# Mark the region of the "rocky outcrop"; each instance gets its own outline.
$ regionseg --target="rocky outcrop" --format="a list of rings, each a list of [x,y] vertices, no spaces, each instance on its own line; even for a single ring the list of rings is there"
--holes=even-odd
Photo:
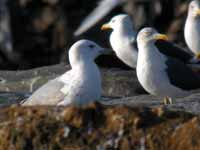
[[[66,66],[62,64],[61,65],[57,65],[48,67],[44,67],[30,70],[26,71],[0,71],[0,78],[1,82],[0,87],[0,91],[15,92],[24,92],[28,93],[32,92],[39,87],[45,83],[49,80],[55,78],[55,77],[60,75],[70,68],[69,66]],[[135,71],[134,70],[128,71],[123,71],[119,69],[102,69],[103,87],[103,95],[108,96],[120,97],[125,96],[131,96],[140,94],[145,93],[141,86],[139,84],[137,80]]]
[[[195,93],[187,97],[182,98],[174,99],[172,104],[164,105],[164,103],[163,99],[150,95],[142,95],[130,97],[114,99],[112,99],[105,100],[101,103],[108,105],[117,105],[122,104],[131,107],[142,107],[153,108],[162,106],[164,108],[168,110],[175,111],[183,111],[195,114],[200,114],[200,92],[198,89]]]
[[[0,149],[14,149],[18,150],[25,149],[35,150],[40,149],[76,149],[87,150],[92,149],[103,150],[112,149],[127,150],[131,149],[168,150],[181,150],[185,149],[190,150],[200,149],[200,128],[199,130],[200,120],[199,116],[200,112],[200,93],[198,90],[188,97],[173,100],[173,104],[168,105],[164,105],[162,99],[144,93],[136,78],[134,70],[126,71],[118,69],[102,69],[103,83],[103,95],[101,104],[97,103],[78,108],[72,106],[66,107],[39,106],[23,107],[18,104],[23,100],[28,97],[30,93],[49,80],[65,72],[70,66],[59,65],[34,69],[26,71],[0,71],[1,80],[0,87],[0,139]]]
[[[118,69],[101,69],[103,81],[103,93],[102,99],[104,104],[109,105],[120,104],[124,104],[129,106],[138,107],[138,106],[154,108],[163,105],[163,100],[160,98],[152,96],[147,94],[140,85],[137,80],[135,70],[126,71]],[[1,79],[0,90],[1,91],[0,96],[0,100],[1,106],[8,105],[14,103],[18,103],[28,97],[30,93],[34,91],[49,80],[54,78],[60,75],[71,67],[61,64],[59,65],[39,68],[26,71],[1,71],[0,74]],[[170,110],[183,111],[190,112],[196,114],[200,114],[200,90],[196,90],[193,94],[187,97],[173,100],[173,104],[164,107]]]
[[[142,108],[132,108],[124,106],[106,106],[98,104],[92,104],[83,108],[67,107],[69,108],[58,107],[22,107],[16,106],[0,109],[0,149],[14,149],[18,150],[25,149],[33,150],[44,149],[66,149],[95,150],[93,149],[102,150],[112,149],[125,150],[133,149],[166,150],[181,150],[185,149],[190,150],[200,149],[200,131],[199,127],[200,123],[200,118],[189,113],[168,111],[160,107],[152,109]]]

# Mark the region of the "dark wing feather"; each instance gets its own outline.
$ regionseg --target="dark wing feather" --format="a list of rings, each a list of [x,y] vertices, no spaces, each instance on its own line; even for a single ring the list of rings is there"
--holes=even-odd
[[[169,67],[166,70],[167,73],[169,78],[170,82],[177,87],[178,87],[184,90],[190,90],[200,88],[200,78],[188,67],[182,62],[179,60],[172,58],[168,57],[168,61],[167,59],[166,64]]]
[[[136,51],[138,51],[138,47],[137,42],[135,38],[135,36],[131,41],[131,43],[133,47],[133,49],[134,47]]]
[[[156,46],[160,52],[167,56],[169,56],[180,60],[184,62],[185,63],[189,62],[192,58],[192,55],[191,55],[183,49],[172,43],[167,41],[161,40],[157,40],[155,43]]]
[[[138,52],[138,49],[137,42],[135,41],[132,43],[134,47]]]

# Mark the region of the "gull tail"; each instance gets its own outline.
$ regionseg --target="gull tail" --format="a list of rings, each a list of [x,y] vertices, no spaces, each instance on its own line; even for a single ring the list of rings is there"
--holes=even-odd
[[[78,36],[87,31],[87,30],[93,26],[98,22],[114,8],[118,5],[122,3],[124,1],[122,0],[101,0],[96,8],[86,17],[76,31],[74,32],[74,36]]]

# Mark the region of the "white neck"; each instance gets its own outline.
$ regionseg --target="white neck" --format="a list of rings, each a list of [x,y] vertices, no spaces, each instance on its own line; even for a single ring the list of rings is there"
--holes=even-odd
[[[133,41],[136,39],[133,39],[137,36],[134,34],[136,34],[133,30],[129,30],[123,27],[121,27],[116,29],[111,33],[110,38],[110,42],[113,49],[118,57],[125,63],[129,66],[133,68],[137,67],[136,66],[137,60],[137,50],[133,45]]]
[[[131,26],[126,26],[128,27],[121,25],[119,25],[119,26],[115,28],[111,34],[112,35],[113,34],[115,36],[119,36],[120,39],[120,37],[124,37],[130,39],[131,39],[137,36],[136,35],[136,34]],[[121,40],[123,40],[122,38]]]
[[[144,65],[148,65],[151,69],[151,67],[156,68],[165,68],[164,66],[162,67],[159,66],[165,65],[164,64],[166,60],[166,57],[161,53],[159,51],[156,46],[155,46],[153,42],[145,44],[138,44],[139,51],[138,54],[138,64],[140,64],[136,67],[140,67]]]
[[[94,77],[95,82],[101,82],[101,79],[100,72],[97,65],[93,62],[94,63],[84,63],[76,64],[75,67],[74,65],[70,71],[71,73],[72,71],[74,75],[73,78],[79,78],[80,75],[83,78],[80,80],[92,80]],[[68,73],[70,72],[67,72],[62,75],[61,74],[60,80],[64,82],[68,82],[69,79],[65,79],[69,77]]]

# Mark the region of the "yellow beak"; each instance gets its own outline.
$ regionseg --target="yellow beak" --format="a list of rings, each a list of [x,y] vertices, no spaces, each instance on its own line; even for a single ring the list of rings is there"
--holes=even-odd
[[[157,40],[161,40],[168,41],[169,40],[167,36],[164,34],[156,34],[154,38]]]
[[[104,24],[101,26],[101,30],[106,30],[111,29],[111,26],[107,23],[108,24]]]
[[[200,16],[200,9],[199,9],[195,11],[195,14],[198,16]]]
[[[200,53],[198,53],[197,55],[196,53],[196,57],[199,61],[200,57]]]

